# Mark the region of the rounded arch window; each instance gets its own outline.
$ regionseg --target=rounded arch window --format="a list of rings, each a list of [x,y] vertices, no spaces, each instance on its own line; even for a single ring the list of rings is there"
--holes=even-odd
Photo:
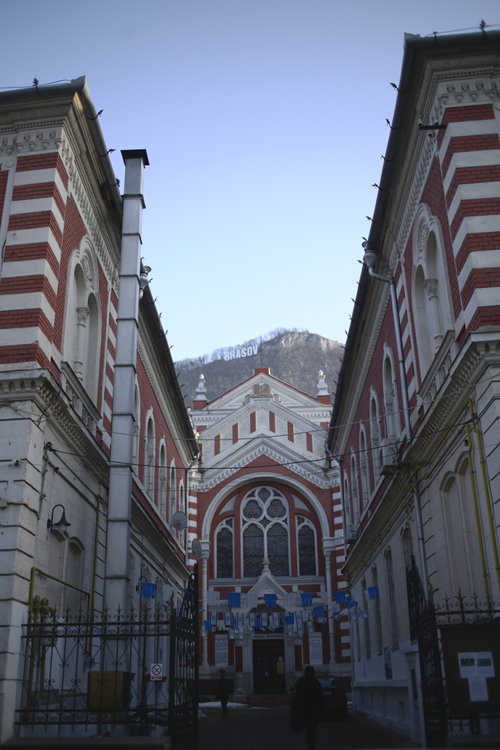
[[[243,501],[241,507],[242,546],[243,562],[243,577],[257,577],[262,573],[264,558],[268,560],[271,573],[276,576],[288,576],[290,568],[289,561],[289,531],[288,504],[283,494],[278,490],[272,487],[261,487],[248,492]]]

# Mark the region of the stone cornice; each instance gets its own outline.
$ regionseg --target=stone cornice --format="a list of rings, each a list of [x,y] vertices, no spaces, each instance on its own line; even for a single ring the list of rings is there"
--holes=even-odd
[[[65,392],[61,390],[47,370],[12,370],[0,372],[0,394],[4,402],[34,401],[45,418],[49,420],[51,428],[66,442],[76,455],[85,461],[89,469],[94,472],[103,484],[107,484],[109,472],[107,459],[104,453],[97,444],[91,432],[74,409]],[[32,417],[32,421],[36,423],[36,419]]]

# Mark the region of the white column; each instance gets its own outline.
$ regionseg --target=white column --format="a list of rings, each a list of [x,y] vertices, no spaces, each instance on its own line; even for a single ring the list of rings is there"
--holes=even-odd
[[[90,312],[88,308],[84,306],[76,308],[77,316],[76,343],[75,347],[74,368],[75,374],[82,383],[83,380],[83,353],[86,323]]]
[[[441,318],[439,306],[438,291],[438,279],[425,279],[424,288],[429,302],[430,312],[429,321],[434,341],[434,353],[437,352],[442,342],[443,338],[441,327]]]

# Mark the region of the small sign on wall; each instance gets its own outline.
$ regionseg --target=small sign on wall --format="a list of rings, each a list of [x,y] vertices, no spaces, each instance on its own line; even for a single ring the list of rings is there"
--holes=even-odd
[[[321,636],[317,637],[310,637],[309,641],[310,665],[319,665],[323,664],[323,657],[322,640]]]
[[[221,638],[215,638],[215,665],[218,667],[228,666],[228,639],[225,637]]]

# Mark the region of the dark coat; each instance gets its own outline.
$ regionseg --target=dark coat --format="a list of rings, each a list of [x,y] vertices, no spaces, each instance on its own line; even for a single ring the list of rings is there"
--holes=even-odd
[[[218,683],[216,695],[216,699],[222,702],[227,703],[228,699],[228,686],[225,677],[221,676]]]
[[[296,687],[292,703],[292,714],[297,722],[306,725],[312,723],[317,724],[325,718],[326,712],[326,702],[322,688],[318,680],[314,677],[304,677],[299,680]]]

